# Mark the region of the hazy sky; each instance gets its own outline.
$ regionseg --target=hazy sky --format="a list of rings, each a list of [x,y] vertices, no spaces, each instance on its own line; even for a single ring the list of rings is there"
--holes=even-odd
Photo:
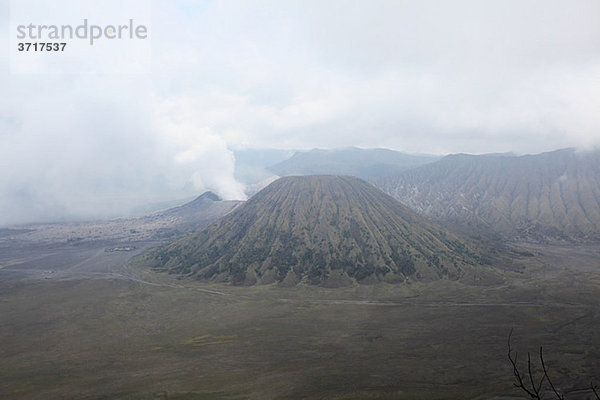
[[[269,147],[287,149],[329,148],[345,146],[386,147],[407,152],[440,153],[465,152],[503,152],[534,153],[565,147],[592,147],[600,144],[600,0],[569,0],[377,1],[327,0],[217,1],[152,1],[152,24],[149,32],[152,48],[152,73],[137,75],[96,75],[10,74],[8,51],[0,52],[0,224],[47,219],[62,216],[94,216],[120,212],[144,199],[172,198],[211,189],[228,198],[243,198],[243,186],[233,179],[234,159],[232,149]],[[0,0],[0,44],[6,49],[9,41],[9,1]],[[57,0],[57,12],[78,1]]]

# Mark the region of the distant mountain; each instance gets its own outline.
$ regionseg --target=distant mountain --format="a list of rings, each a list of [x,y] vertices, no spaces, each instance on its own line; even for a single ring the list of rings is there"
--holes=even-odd
[[[322,150],[316,149],[304,152],[297,152],[290,158],[267,168],[272,172],[279,176],[328,174],[333,175],[349,175],[367,179],[397,174],[408,169],[439,160],[440,156],[424,155],[410,155],[387,149],[374,149],[344,148],[346,149]]]
[[[448,156],[437,162],[404,172],[396,176],[375,180],[376,186],[420,214],[434,219],[473,229],[481,229],[496,232],[508,238],[531,240],[561,239],[574,240],[600,240],[600,151],[577,152],[572,148],[552,152],[523,156],[489,155],[477,156],[461,154]]]
[[[81,222],[42,224],[30,224],[23,227],[3,230],[0,234],[0,245],[4,242],[37,243],[59,243],[64,242],[77,243],[105,241],[110,242],[131,242],[152,239],[177,238],[205,227],[230,212],[243,202],[239,201],[224,201],[212,192],[206,192],[192,201],[180,206],[156,212],[152,214],[135,218],[123,218],[104,221]]]
[[[163,220],[168,219],[172,229],[178,232],[189,232],[197,230],[211,224],[219,218],[228,213],[238,205],[242,203],[241,201],[224,201],[217,195],[212,192],[208,191],[184,205],[158,212],[142,218],[142,220],[150,221]]]
[[[234,178],[245,185],[255,185],[272,177],[273,173],[267,169],[268,167],[275,164],[290,158],[294,154],[294,150],[262,149],[246,149],[234,151],[235,165]],[[246,193],[250,195],[255,193]]]
[[[144,216],[158,212],[164,210],[177,207],[191,201],[196,197],[191,196],[189,197],[172,200],[145,203],[132,208],[128,216],[133,217],[139,217]]]
[[[216,202],[222,202],[222,198],[211,191],[207,191],[193,200],[179,206],[156,212],[155,215],[172,216],[178,216],[189,217],[197,214],[211,208]]]
[[[366,182],[354,177],[319,176],[281,178],[261,191],[233,212],[205,229],[175,242],[152,250],[143,257],[142,263],[158,270],[182,274],[210,281],[225,281],[237,284],[247,284],[280,282],[285,285],[293,285],[300,281],[328,286],[346,285],[352,282],[401,281],[408,279],[434,280],[443,277],[458,278],[472,266],[482,262],[479,254],[457,236],[415,214],[395,200]]]

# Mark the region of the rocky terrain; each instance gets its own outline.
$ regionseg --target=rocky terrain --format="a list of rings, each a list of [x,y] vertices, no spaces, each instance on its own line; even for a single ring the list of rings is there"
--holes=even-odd
[[[439,161],[404,172],[395,176],[378,179],[374,182],[378,187],[421,215],[473,231],[485,231],[498,233],[506,239],[537,241],[551,240],[592,241],[600,240],[600,151],[578,152],[571,148],[542,154],[521,156],[499,155],[485,155],[479,156],[460,154],[448,156]]]

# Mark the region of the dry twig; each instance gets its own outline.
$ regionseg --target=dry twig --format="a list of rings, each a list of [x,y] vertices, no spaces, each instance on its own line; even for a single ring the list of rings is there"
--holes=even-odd
[[[540,345],[539,353],[539,357],[542,367],[543,373],[537,384],[531,361],[531,356],[529,352],[527,354],[527,376],[525,377],[520,371],[518,365],[518,354],[515,350],[513,358],[513,351],[511,345],[511,341],[513,330],[512,328],[508,336],[508,357],[513,369],[513,373],[515,380],[514,386],[522,390],[533,400],[543,400],[543,390],[544,382],[546,381],[556,397],[557,400],[565,400],[565,397],[559,393],[552,381],[548,373],[548,369],[545,363],[543,353],[543,349]],[[598,400],[600,399],[596,390],[597,388],[592,385],[592,389]],[[524,382],[527,379],[529,383]]]

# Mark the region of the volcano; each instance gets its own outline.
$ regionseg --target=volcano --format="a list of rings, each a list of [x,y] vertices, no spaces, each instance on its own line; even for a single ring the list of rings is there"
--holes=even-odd
[[[296,176],[282,178],[272,183],[230,214],[204,229],[170,244],[153,249],[143,257],[144,263],[159,271],[187,275],[202,280],[246,285],[278,283],[284,285],[294,285],[300,282],[332,286],[383,281],[392,282],[459,278],[467,269],[482,263],[481,252],[460,237],[416,214],[393,198],[361,179],[343,176]]]

